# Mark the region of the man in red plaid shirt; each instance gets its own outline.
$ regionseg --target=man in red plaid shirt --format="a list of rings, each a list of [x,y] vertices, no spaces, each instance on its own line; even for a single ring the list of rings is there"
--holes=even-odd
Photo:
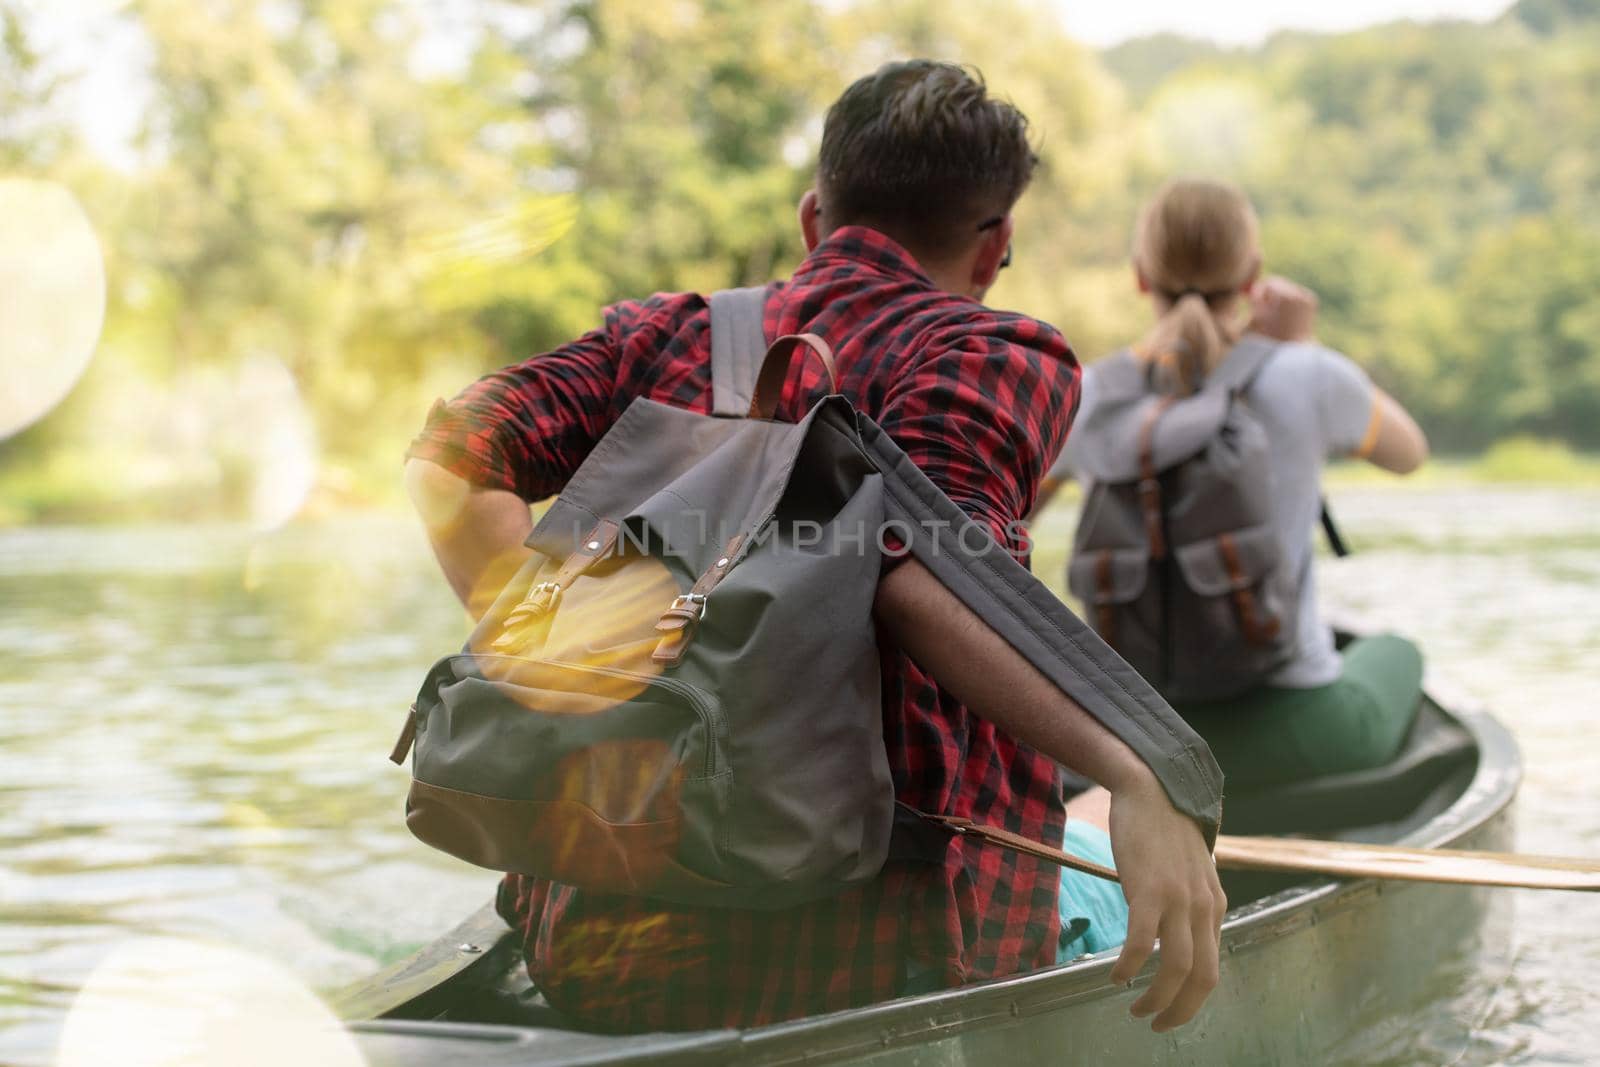
[[[889,65],[852,85],[828,113],[815,188],[801,199],[798,219],[810,254],[787,281],[768,286],[764,314],[766,336],[815,332],[834,347],[841,392],[873,419],[950,498],[1021,555],[1018,532],[1076,411],[1080,368],[1061,334],[1045,323],[979,303],[1010,255],[1011,213],[1035,166],[1023,116],[958,67],[919,61]],[[1057,870],[1021,854],[956,838],[940,866],[889,864],[877,880],[832,898],[773,913],[694,908],[589,892],[525,876],[507,876],[498,899],[501,913],[522,935],[532,978],[555,1006],[591,1026],[627,1030],[749,1026],[1052,965],[1059,931]],[[1225,903],[1199,827],[1173,809],[1149,768],[976,619],[919,564],[908,559],[889,571],[879,588],[885,737],[898,798],[919,810],[964,816],[1045,842],[1060,843],[1065,819],[1060,762],[1111,789],[1113,844],[1130,906],[1130,936],[1114,977],[1130,981],[1161,937],[1163,966],[1134,1010],[1165,1030],[1191,1018],[1217,979],[1217,932]],[[627,406],[639,396],[708,413],[711,402],[708,301],[700,294],[680,292],[609,307],[602,327],[562,347],[487,376],[435,410],[411,449],[406,478],[446,575],[468,608],[479,615],[522,556],[531,525],[528,503],[556,494]],[[827,391],[816,363],[796,361],[780,416],[796,417]]]

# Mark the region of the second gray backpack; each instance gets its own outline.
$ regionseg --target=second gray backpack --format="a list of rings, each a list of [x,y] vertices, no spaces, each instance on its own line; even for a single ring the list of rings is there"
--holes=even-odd
[[[1294,655],[1300,581],[1289,571],[1274,532],[1269,445],[1261,423],[1244,396],[1276,345],[1253,334],[1238,343],[1197,392],[1185,397],[1166,396],[1150,388],[1146,362],[1124,351],[1096,368],[1096,405],[1074,430],[1075,463],[1089,486],[1075,538],[1067,582],[1096,631],[1171,702],[1224,700],[1257,685]]]

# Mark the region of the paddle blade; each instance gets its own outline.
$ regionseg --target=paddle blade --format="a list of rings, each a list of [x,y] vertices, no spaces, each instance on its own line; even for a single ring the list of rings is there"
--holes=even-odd
[[[1313,873],[1336,877],[1365,878],[1524,888],[1600,891],[1600,860],[1550,857],[1520,854],[1426,849],[1346,842],[1222,835],[1216,841],[1215,856],[1219,869],[1256,870]]]

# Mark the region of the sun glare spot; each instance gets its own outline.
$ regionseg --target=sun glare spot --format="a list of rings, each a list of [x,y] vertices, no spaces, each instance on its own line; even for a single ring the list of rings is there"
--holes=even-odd
[[[514,656],[530,656],[624,672],[608,677],[595,677],[589,693],[610,701],[625,700],[638,693],[644,682],[632,676],[658,674],[661,670],[651,657],[660,639],[656,624],[681,590],[663,561],[647,555],[629,555],[621,561],[605,565],[605,576],[580,576],[551,610],[525,612],[521,618],[508,619],[504,634],[497,635],[489,651]],[[538,583],[554,575],[548,562],[539,575],[524,574],[520,580],[531,603]]]
[[[330,1010],[296,977],[277,964],[231,948],[168,938],[144,938],[123,943],[112,951],[91,974],[74,1001],[65,1022],[55,1067],[191,1067],[251,1067],[286,1064],[315,1064],[319,1067],[363,1067],[364,1056]]]
[[[251,362],[241,369],[240,390],[259,420],[250,450],[255,472],[249,502],[250,519],[259,530],[270,530],[282,526],[299,511],[316,482],[317,452],[312,420],[294,380],[280,361],[262,358]]]
[[[1148,120],[1148,134],[1158,157],[1171,169],[1237,176],[1255,162],[1265,147],[1265,138],[1270,119],[1268,105],[1258,88],[1246,82],[1217,78],[1187,81],[1162,92],[1153,103]]]
[[[100,245],[92,225],[70,190],[53,182],[9,178],[0,180],[0,440],[15,434],[51,412],[66,396],[82,374],[99,342],[105,311],[106,281]]]

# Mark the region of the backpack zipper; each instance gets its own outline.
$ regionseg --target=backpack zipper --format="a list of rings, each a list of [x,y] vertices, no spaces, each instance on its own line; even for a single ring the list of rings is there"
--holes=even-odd
[[[658,688],[677,695],[689,704],[701,722],[706,735],[706,749],[703,768],[704,776],[709,778],[716,775],[719,762],[716,758],[720,743],[715,716],[710,704],[703,693],[695,687],[671,678],[654,676],[613,668],[575,664],[554,660],[526,660],[519,657],[488,654],[478,654],[473,657],[534,663],[541,666],[583,674],[601,675],[639,683],[647,688]]]

